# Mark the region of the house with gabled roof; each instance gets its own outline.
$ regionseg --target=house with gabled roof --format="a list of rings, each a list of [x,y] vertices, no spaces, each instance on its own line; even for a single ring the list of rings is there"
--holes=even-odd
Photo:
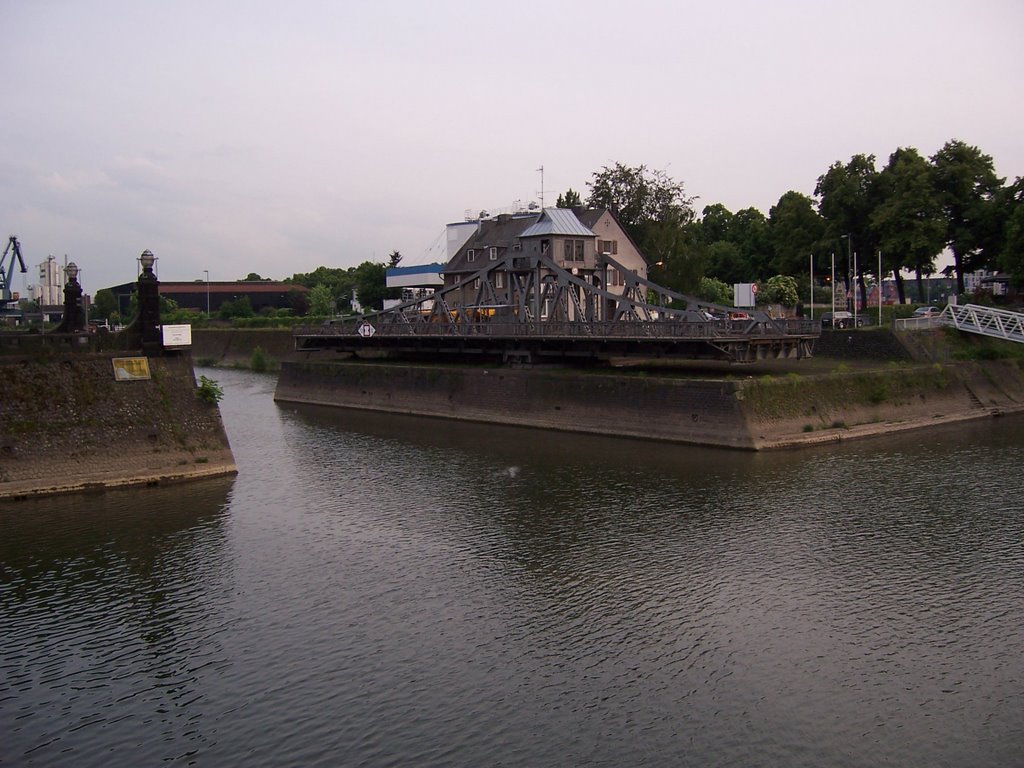
[[[480,221],[477,230],[454,255],[444,268],[444,288],[459,287],[457,303],[468,307],[481,293],[481,281],[489,280],[485,293],[498,306],[510,298],[511,282],[508,274],[497,265],[510,256],[543,256],[585,281],[612,293],[623,294],[626,282],[620,270],[610,266],[605,257],[610,257],[624,268],[643,278],[647,279],[648,261],[609,209],[545,208],[540,213],[506,214]],[[493,262],[496,268],[482,275],[478,273]],[[540,279],[551,269],[542,266]]]

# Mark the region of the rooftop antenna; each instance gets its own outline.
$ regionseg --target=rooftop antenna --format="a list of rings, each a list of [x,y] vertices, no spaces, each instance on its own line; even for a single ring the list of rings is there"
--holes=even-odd
[[[542,211],[544,207],[544,167],[542,164],[537,170],[539,171],[540,175],[541,184],[540,197],[540,204]]]

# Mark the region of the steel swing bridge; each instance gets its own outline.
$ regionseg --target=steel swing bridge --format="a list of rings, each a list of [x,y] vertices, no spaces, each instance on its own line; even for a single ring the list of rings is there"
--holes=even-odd
[[[766,312],[741,310],[688,297],[642,278],[607,254],[598,255],[594,270],[566,268],[546,255],[525,255],[514,250],[441,289],[382,311],[353,317],[330,319],[321,326],[296,327],[294,334],[296,351],[313,352],[331,350],[359,357],[489,359],[518,363],[606,361],[611,358],[654,358],[709,359],[746,363],[769,359],[809,357],[821,326],[814,320],[772,318]]]

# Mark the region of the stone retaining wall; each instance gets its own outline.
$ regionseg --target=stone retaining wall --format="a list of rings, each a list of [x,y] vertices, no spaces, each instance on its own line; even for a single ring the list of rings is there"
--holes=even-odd
[[[1001,367],[994,375],[989,365],[911,366],[889,371],[848,372],[815,376],[792,375],[738,379],[709,379],[536,369],[523,370],[495,368],[306,360],[283,364],[275,396],[278,401],[325,405],[381,411],[756,450],[832,441],[1024,410],[1024,376],[1015,364],[990,364]]]
[[[161,482],[234,473],[236,469],[217,406],[198,400],[190,355],[148,358],[152,379],[115,382],[112,358],[134,356],[131,352],[60,355],[41,358],[11,357],[0,359],[0,499],[78,490],[89,487]]]
[[[586,373],[562,369],[516,369],[374,363],[286,362],[281,369],[275,400],[330,405],[476,421],[678,441],[735,448],[752,448],[736,392],[737,382],[676,380],[651,376]]]

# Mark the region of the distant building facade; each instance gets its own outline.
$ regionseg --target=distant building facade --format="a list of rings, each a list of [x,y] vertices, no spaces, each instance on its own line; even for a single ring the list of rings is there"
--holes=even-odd
[[[247,297],[255,313],[267,308],[276,309],[293,308],[296,294],[304,296],[309,290],[300,284],[269,281],[247,281],[217,282],[193,281],[189,282],[161,282],[159,286],[160,295],[175,302],[179,308],[193,310],[204,313],[217,314],[223,304]],[[118,302],[118,306],[126,305],[138,284],[131,282],[109,288]]]

